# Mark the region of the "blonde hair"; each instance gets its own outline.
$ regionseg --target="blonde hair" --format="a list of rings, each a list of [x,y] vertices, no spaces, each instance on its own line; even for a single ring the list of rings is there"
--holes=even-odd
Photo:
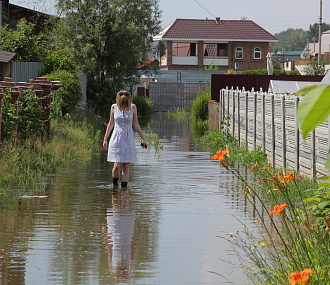
[[[125,90],[122,90],[117,93],[116,101],[117,105],[120,110],[120,111],[130,113],[131,109],[132,100],[131,96],[129,92]],[[127,109],[124,108],[127,107]]]

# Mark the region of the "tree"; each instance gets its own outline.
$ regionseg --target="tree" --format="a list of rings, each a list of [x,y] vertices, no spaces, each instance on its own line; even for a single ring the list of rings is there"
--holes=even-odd
[[[20,61],[24,62],[33,61],[41,61],[44,51],[43,42],[40,36],[36,35],[32,33],[34,26],[32,23],[28,23],[25,19],[20,19],[17,25],[17,30],[11,30],[8,25],[4,25],[1,29],[0,50],[16,53],[14,61]]]
[[[315,39],[315,42],[318,42],[319,36],[319,24],[317,23],[312,24],[314,25],[310,25],[308,32],[308,41],[312,43]],[[322,23],[322,34],[325,31],[330,30],[330,25],[325,23]]]
[[[306,66],[304,67],[304,71],[306,74],[307,75],[325,75],[326,73],[326,63],[323,58],[321,60],[320,58],[320,63],[318,65],[318,60],[316,59],[310,60]]]
[[[275,53],[279,52],[277,51],[282,51],[282,45],[284,45],[286,51],[295,51],[304,50],[307,44],[307,32],[302,29],[294,29],[290,28],[285,31],[279,32],[281,33],[276,33],[275,36],[280,40],[276,43],[272,43],[271,46],[271,51]]]
[[[54,46],[59,43],[74,49],[74,57],[79,69],[86,74],[88,79],[87,96],[90,105],[103,113],[108,112],[111,104],[115,101],[116,93],[121,89],[134,85],[138,75],[137,70],[138,64],[144,61],[148,53],[152,48],[152,38],[160,29],[158,0],[62,0],[57,0],[57,7],[65,17],[57,22],[51,36],[47,38],[53,40]]]

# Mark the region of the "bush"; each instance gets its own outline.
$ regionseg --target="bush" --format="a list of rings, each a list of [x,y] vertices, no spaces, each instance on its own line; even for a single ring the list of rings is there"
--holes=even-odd
[[[5,92],[3,103],[2,117],[1,130],[1,139],[4,140],[10,139],[14,133],[16,126],[18,126],[18,135],[20,139],[25,139],[33,135],[43,135],[45,131],[45,122],[49,120],[49,116],[46,115],[45,107],[39,104],[43,98],[39,98],[33,91],[32,87],[24,93],[20,100],[15,102],[16,103],[11,103],[11,95],[9,92]]]
[[[208,103],[211,98],[211,85],[208,83],[206,86],[205,90],[200,89],[197,94],[197,96],[194,100],[192,104],[192,117],[194,122],[203,121],[208,120]]]
[[[55,71],[56,70],[65,70],[74,73],[76,72],[76,66],[74,63],[73,57],[73,53],[67,48],[59,48],[54,51],[50,52],[43,61],[43,68],[42,73],[45,74],[49,74]]]
[[[134,96],[132,101],[137,107],[139,117],[140,116],[150,116],[152,115],[154,111],[152,102],[147,98],[140,96]]]
[[[68,71],[64,70],[58,70],[44,76],[51,81],[60,81],[63,86],[55,93],[57,98],[54,99],[59,103],[62,113],[65,114],[73,112],[78,104],[82,99],[82,93],[79,81],[78,76]]]

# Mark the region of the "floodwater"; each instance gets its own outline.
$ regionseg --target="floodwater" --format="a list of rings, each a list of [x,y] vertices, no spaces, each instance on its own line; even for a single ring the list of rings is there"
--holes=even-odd
[[[59,170],[47,188],[45,199],[23,199],[19,204],[0,208],[0,284],[139,284],[143,285],[172,284],[243,284],[245,279],[241,270],[238,259],[227,240],[222,238],[241,228],[240,221],[255,229],[252,215],[237,184],[236,179],[215,161],[210,161],[210,153],[200,150],[194,143],[191,130],[186,121],[169,119],[167,115],[157,114],[151,123],[153,131],[158,134],[163,143],[164,150],[158,156],[153,149],[143,150],[138,147],[138,161],[131,166],[131,177],[127,190],[113,189],[111,182],[111,164],[107,162],[105,150],[96,154],[93,160],[85,162],[76,162],[69,168]]]

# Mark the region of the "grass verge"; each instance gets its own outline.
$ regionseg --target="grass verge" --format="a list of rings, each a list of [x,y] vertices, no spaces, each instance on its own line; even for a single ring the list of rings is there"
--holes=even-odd
[[[241,263],[238,268],[242,268],[248,279],[247,284],[330,284],[330,246],[329,227],[330,204],[329,177],[322,178],[322,183],[318,184],[307,177],[293,171],[281,169],[275,169],[268,165],[266,156],[259,148],[250,152],[243,146],[238,146],[237,139],[224,130],[207,133],[197,141],[213,153],[219,152],[213,157],[219,160],[221,165],[234,174],[241,182],[243,195],[250,206],[254,216],[258,221],[258,232],[254,233],[242,223],[242,227],[234,233],[229,233],[222,237],[231,243],[234,251],[239,257]],[[251,171],[249,176],[240,174],[242,164],[247,166]]]
[[[47,180],[47,175],[54,174],[59,166],[67,166],[74,161],[79,160],[90,159],[95,149],[99,144],[99,138],[100,132],[84,121],[78,123],[70,119],[52,123],[52,136],[48,139],[42,139],[39,137],[32,137],[20,142],[16,149],[14,148],[11,141],[3,142],[1,146],[0,155],[0,203],[8,202],[14,200],[23,195],[42,195],[45,188],[45,184]]]

